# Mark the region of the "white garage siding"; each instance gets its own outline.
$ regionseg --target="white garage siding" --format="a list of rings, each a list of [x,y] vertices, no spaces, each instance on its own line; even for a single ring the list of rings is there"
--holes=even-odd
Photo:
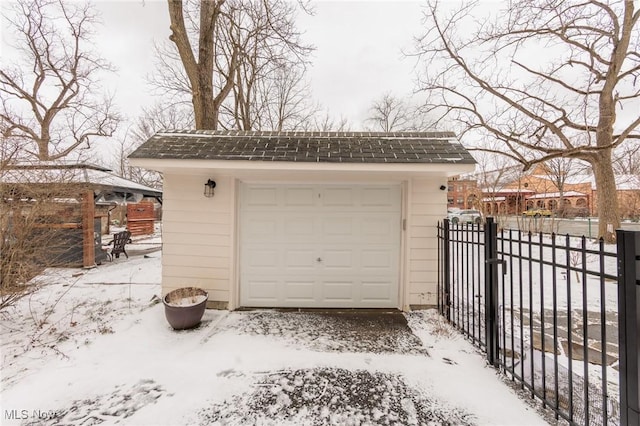
[[[194,286],[203,288],[209,292],[209,300],[222,302],[221,307],[230,300],[230,291],[233,274],[232,258],[234,233],[235,202],[234,179],[227,177],[216,177],[211,174],[196,176],[164,173],[164,196],[162,230],[163,245],[162,264],[162,279],[163,293],[185,286]],[[207,198],[203,196],[204,184],[210,178],[216,178],[215,197]]]
[[[447,182],[445,178],[440,179],[412,179],[409,186],[409,199],[407,235],[407,271],[408,300],[404,305],[417,306],[435,306],[437,302],[437,273],[438,269],[437,260],[437,224],[446,214],[446,192],[439,189],[440,185]]]
[[[187,175],[182,172],[164,172],[163,236],[163,266],[162,277],[163,293],[185,286],[196,286],[206,289],[209,293],[210,307],[241,307],[240,274],[243,249],[239,244],[242,233],[240,229],[242,216],[236,209],[240,207],[241,183],[232,176],[216,177],[214,173],[194,175]],[[398,278],[398,297],[387,303],[370,303],[370,307],[390,306],[407,309],[411,306],[435,305],[437,290],[437,223],[446,212],[446,191],[439,190],[440,185],[446,183],[446,176],[424,179],[408,179],[404,185],[407,189],[403,194],[401,219],[406,219],[406,231],[402,232],[398,226],[400,242],[397,270],[393,272]],[[214,178],[217,183],[214,198],[203,197],[203,188],[207,178]],[[353,187],[364,187],[361,180]],[[399,181],[393,188],[403,187]],[[346,302],[335,306],[349,306]],[[368,305],[355,303],[354,307]]]

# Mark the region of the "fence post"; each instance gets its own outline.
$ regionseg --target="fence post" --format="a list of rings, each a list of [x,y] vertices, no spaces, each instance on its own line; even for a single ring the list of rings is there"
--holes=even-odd
[[[620,424],[627,426],[640,426],[640,352],[639,348],[640,332],[640,256],[640,232],[617,230],[618,285],[618,305],[619,349],[620,355],[619,364],[620,386],[620,411],[621,415]]]
[[[450,223],[449,219],[444,219],[444,224],[443,231],[444,235],[443,244],[443,266],[442,264],[443,272],[443,301],[444,315],[447,320],[450,320],[451,314],[450,310],[451,308],[450,292],[451,278],[451,265],[450,258],[451,254],[450,241]]]
[[[485,324],[487,359],[490,364],[497,367],[499,354],[499,326],[498,322],[499,314],[498,276],[497,269],[499,262],[497,258],[497,225],[492,217],[487,217],[484,230],[485,256]]]

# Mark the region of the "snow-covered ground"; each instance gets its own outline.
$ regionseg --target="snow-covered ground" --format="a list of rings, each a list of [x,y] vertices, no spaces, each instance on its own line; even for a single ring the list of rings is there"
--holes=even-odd
[[[40,289],[0,315],[2,353],[0,406],[1,424],[111,424],[154,425],[211,424],[232,425],[255,424],[293,425],[318,424],[423,424],[434,423],[522,425],[546,424],[534,410],[501,381],[495,370],[487,366],[482,355],[431,310],[405,314],[412,332],[419,338],[406,344],[422,347],[404,350],[404,345],[378,352],[337,340],[336,325],[324,327],[305,316],[295,317],[272,311],[248,312],[206,311],[201,327],[176,333],[169,326],[157,297],[160,293],[160,252],[110,262],[91,270],[53,269],[39,277]]]

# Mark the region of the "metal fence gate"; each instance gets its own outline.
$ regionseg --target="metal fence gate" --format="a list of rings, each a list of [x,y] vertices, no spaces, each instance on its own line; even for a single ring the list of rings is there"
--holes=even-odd
[[[635,388],[629,390],[628,378],[633,379],[633,367],[637,362],[637,322],[633,331],[633,315],[637,315],[637,306],[626,307],[624,318],[618,318],[623,304],[630,303],[630,296],[618,297],[623,290],[619,283],[621,266],[615,249],[601,241],[591,241],[584,237],[561,236],[553,234],[535,234],[512,230],[500,231],[491,217],[483,224],[452,224],[447,220],[438,226],[439,256],[438,310],[474,344],[486,353],[487,361],[538,399],[558,417],[576,425],[638,424],[633,422],[638,406],[637,384],[639,377],[636,370]],[[640,290],[635,276],[637,255],[627,256],[627,290]],[[632,338],[636,332],[635,352],[624,355],[619,343]],[[619,244],[624,235],[619,231]]]

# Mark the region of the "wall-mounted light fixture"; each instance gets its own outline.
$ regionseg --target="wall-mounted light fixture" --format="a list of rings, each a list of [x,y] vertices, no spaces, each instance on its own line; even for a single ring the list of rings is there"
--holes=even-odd
[[[208,179],[204,186],[204,196],[209,198],[214,196],[214,189],[216,186],[216,182],[210,179]]]
[[[448,188],[444,185],[442,185],[438,188],[442,191],[443,191],[447,189]]]

